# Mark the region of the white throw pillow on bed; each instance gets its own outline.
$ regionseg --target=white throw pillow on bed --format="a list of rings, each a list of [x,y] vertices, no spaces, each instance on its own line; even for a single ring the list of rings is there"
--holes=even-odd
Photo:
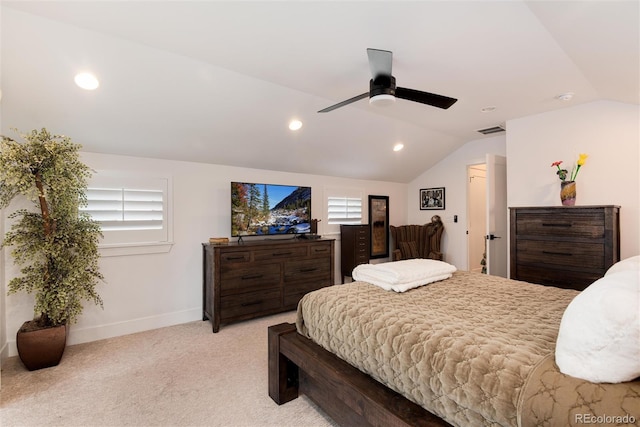
[[[630,257],[616,263],[609,268],[605,274],[605,276],[612,274],[614,274],[618,272],[631,270],[640,272],[640,255],[636,256]]]
[[[561,322],[556,345],[556,362],[562,373],[575,377],[598,383],[616,383],[634,380],[640,376],[640,269],[623,269],[622,271],[609,274],[593,283],[576,297],[566,309]]]

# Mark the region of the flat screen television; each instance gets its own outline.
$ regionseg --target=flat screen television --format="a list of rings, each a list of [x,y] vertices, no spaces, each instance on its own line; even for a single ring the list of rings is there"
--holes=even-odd
[[[231,182],[231,237],[280,235],[309,233],[311,217],[311,187],[239,182]]]

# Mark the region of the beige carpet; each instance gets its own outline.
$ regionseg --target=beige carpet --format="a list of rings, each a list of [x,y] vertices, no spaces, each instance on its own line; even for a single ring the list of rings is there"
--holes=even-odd
[[[209,322],[194,322],[121,337],[67,347],[61,363],[56,367],[30,372],[25,369],[17,357],[7,359],[2,365],[0,396],[0,423],[1,427],[18,426],[299,426],[335,426],[333,422],[324,415],[304,396],[281,406],[276,405],[268,396],[267,361],[267,326],[295,320],[295,313],[291,312],[222,327],[219,333],[213,335]]]

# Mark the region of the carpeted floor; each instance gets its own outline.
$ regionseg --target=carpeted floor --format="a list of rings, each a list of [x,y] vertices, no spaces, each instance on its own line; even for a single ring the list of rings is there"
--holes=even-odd
[[[0,423],[3,427],[16,426],[269,426],[323,427],[336,425],[303,396],[280,407],[268,397],[267,360],[267,326],[295,320],[295,312],[290,312],[222,327],[217,335],[212,333],[210,323],[200,321],[94,342],[67,347],[60,365],[51,368],[30,372],[25,369],[17,357],[7,359],[2,365],[0,396]]]

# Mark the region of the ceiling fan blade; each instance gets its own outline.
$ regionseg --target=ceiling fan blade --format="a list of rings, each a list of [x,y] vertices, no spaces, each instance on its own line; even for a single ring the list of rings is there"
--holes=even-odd
[[[421,103],[444,109],[447,109],[453,105],[458,100],[453,98],[412,89],[397,87],[395,93],[395,97]]]
[[[366,93],[359,95],[331,106],[318,111],[318,113],[325,113],[344,106],[359,100],[369,97],[369,92],[366,92]]]
[[[374,80],[381,75],[388,76],[392,76],[392,52],[383,50],[368,48],[367,51],[372,78]]]

